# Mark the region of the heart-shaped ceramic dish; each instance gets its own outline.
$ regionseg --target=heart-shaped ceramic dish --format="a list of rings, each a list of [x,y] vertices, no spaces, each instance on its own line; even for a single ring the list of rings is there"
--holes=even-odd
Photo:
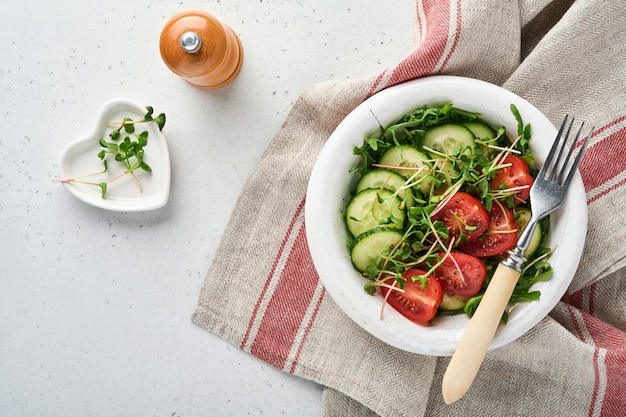
[[[353,154],[353,147],[362,145],[364,138],[373,136],[380,132],[380,126],[387,127],[409,112],[419,108],[450,103],[461,109],[481,113],[483,119],[494,126],[504,126],[511,136],[517,133],[517,122],[510,109],[511,103],[516,105],[525,122],[532,126],[531,148],[540,166],[546,156],[557,132],[551,122],[536,108],[527,101],[507,90],[483,81],[453,76],[433,76],[404,83],[387,89],[371,97],[360,105],[343,120],[325,144],[312,171],[307,192],[305,217],[307,237],[311,255],[320,278],[335,303],[355,322],[374,336],[391,345],[404,350],[433,356],[448,356],[452,354],[470,319],[465,314],[437,317],[431,326],[415,325],[391,308],[386,308],[381,320],[380,315],[383,297],[368,295],[363,288],[367,280],[358,273],[352,264],[346,243],[350,236],[342,216],[358,176],[349,170],[361,163],[360,157]],[[558,248],[549,258],[555,272],[550,280],[535,284],[532,289],[541,291],[541,300],[517,304],[509,313],[508,323],[500,327],[490,347],[494,348],[505,345],[527,332],[550,312],[565,292],[572,279],[581,256],[586,232],[587,214],[585,194],[581,176],[577,173],[560,209],[551,215],[551,230],[549,236],[549,246]]]
[[[171,176],[169,149],[165,138],[155,122],[136,124],[137,132],[148,131],[148,142],[144,149],[144,161],[151,167],[152,173],[140,170],[135,172],[141,184],[141,191],[136,180],[129,174],[109,183],[104,199],[100,187],[84,183],[63,181],[64,186],[78,199],[88,204],[105,209],[116,211],[144,211],[156,209],[165,205],[169,199]],[[99,142],[102,138],[109,140],[108,133],[115,128],[109,123],[121,121],[126,117],[136,120],[142,120],[146,113],[146,108],[131,100],[125,99],[116,99],[105,104],[98,114],[94,130],[88,135],[69,143],[61,153],[58,171],[60,180],[83,176],[103,171],[103,163],[98,156],[98,152],[103,149]],[[111,160],[106,173],[84,178],[85,181],[97,183],[114,179],[125,171],[124,166]]]

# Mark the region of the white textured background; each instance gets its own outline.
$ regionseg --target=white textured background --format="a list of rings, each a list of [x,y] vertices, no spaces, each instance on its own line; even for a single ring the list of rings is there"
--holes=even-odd
[[[313,83],[333,79],[354,78],[378,72],[402,59],[407,49],[414,1],[337,0],[148,1],[6,0],[0,15],[0,416],[170,416],[319,416],[321,387],[276,370],[190,323],[200,287],[238,194],[266,146],[283,121],[299,94]],[[117,213],[94,208],[74,199],[60,184],[54,183],[60,151],[69,142],[92,131],[97,111],[106,101],[123,96],[167,114],[166,134],[172,159],[172,185],[169,205],[153,212]],[[174,14],[196,8],[213,14],[239,34],[244,48],[244,67],[235,82],[218,91],[197,91],[167,69],[159,56],[158,41],[162,27]]]

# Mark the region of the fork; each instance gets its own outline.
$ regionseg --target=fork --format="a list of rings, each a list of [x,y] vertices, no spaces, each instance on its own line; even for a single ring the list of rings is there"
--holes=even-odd
[[[508,257],[499,264],[479,304],[450,361],[442,381],[442,392],[445,403],[450,404],[462,398],[471,385],[481,365],[513,291],[521,274],[521,266],[526,260],[524,255],[539,220],[550,214],[560,206],[588,143],[594,129],[592,128],[584,139],[575,159],[571,161],[574,150],[579,140],[584,125],[582,121],[573,141],[568,140],[575,120],[566,115],[562,123],[544,164],[538,174],[530,191],[531,217],[527,226],[519,237],[515,248],[508,252]]]

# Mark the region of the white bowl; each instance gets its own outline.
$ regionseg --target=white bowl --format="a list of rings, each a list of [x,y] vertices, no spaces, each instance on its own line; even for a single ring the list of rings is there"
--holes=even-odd
[[[169,198],[171,178],[170,156],[166,140],[155,122],[136,124],[137,133],[148,130],[148,142],[145,148],[144,160],[152,169],[151,173],[140,170],[135,171],[142,184],[142,192],[131,175],[126,175],[108,186],[105,198],[102,198],[101,189],[96,186],[75,182],[64,182],[63,185],[78,199],[88,204],[105,209],[116,211],[142,211],[156,209],[165,205]],[[99,143],[101,137],[109,141],[108,132],[114,128],[106,126],[109,121],[121,121],[125,116],[135,120],[143,118],[146,113],[146,108],[133,101],[126,99],[116,99],[105,104],[96,117],[94,128],[91,133],[68,144],[61,153],[58,170],[60,179],[78,177],[103,170],[103,162],[96,156],[102,148]],[[122,173],[125,169],[116,161],[108,161],[108,173],[84,179],[96,183],[110,179]]]
[[[353,147],[362,145],[364,137],[380,133],[380,126],[387,127],[405,114],[417,108],[448,103],[465,110],[481,113],[482,118],[494,126],[504,126],[513,136],[517,131],[517,123],[510,110],[510,105],[515,103],[525,123],[530,123],[532,128],[531,148],[541,165],[557,133],[556,128],[538,109],[520,97],[500,87],[479,80],[450,76],[433,76],[412,81],[388,88],[366,100],[345,118],[330,137],[321,152],[313,169],[308,187],[305,211],[306,232],[311,254],[319,276],[333,300],[349,317],[369,333],[392,346],[408,351],[427,355],[450,356],[455,349],[469,321],[465,314],[435,318],[433,326],[423,326],[412,323],[390,307],[385,308],[382,320],[380,314],[383,298],[379,295],[371,296],[364,291],[363,286],[367,281],[352,266],[346,243],[350,235],[340,214],[350,198],[350,192],[359,176],[348,171],[359,163],[360,157],[353,155]],[[581,177],[577,172],[560,209],[552,214],[549,245],[557,248],[549,260],[554,270],[552,279],[538,283],[531,289],[541,291],[541,300],[517,304],[510,313],[508,323],[500,326],[489,349],[505,345],[527,332],[551,311],[566,291],[577,268],[583,248],[587,224],[586,200]]]

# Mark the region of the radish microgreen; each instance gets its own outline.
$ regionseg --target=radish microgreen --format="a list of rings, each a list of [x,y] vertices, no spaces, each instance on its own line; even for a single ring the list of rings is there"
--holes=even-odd
[[[145,123],[156,123],[160,132],[166,123],[166,115],[162,113],[153,118],[153,107],[146,106],[146,113],[142,119],[133,120],[127,117],[120,121],[111,121],[106,124],[110,127],[116,127],[108,132],[108,139],[100,138],[99,143],[101,148],[96,156],[102,161],[104,170],[82,176],[55,180],[62,183],[78,183],[95,186],[101,188],[101,196],[104,200],[108,189],[108,185],[127,175],[131,175],[137,184],[139,191],[143,193],[143,186],[135,171],[141,170],[149,173],[153,170],[144,160],[145,147],[148,143],[149,132],[145,130],[138,133],[135,125]],[[86,180],[92,177],[108,173],[108,162],[111,158],[123,166],[124,170],[121,174],[103,181],[98,182]]]

